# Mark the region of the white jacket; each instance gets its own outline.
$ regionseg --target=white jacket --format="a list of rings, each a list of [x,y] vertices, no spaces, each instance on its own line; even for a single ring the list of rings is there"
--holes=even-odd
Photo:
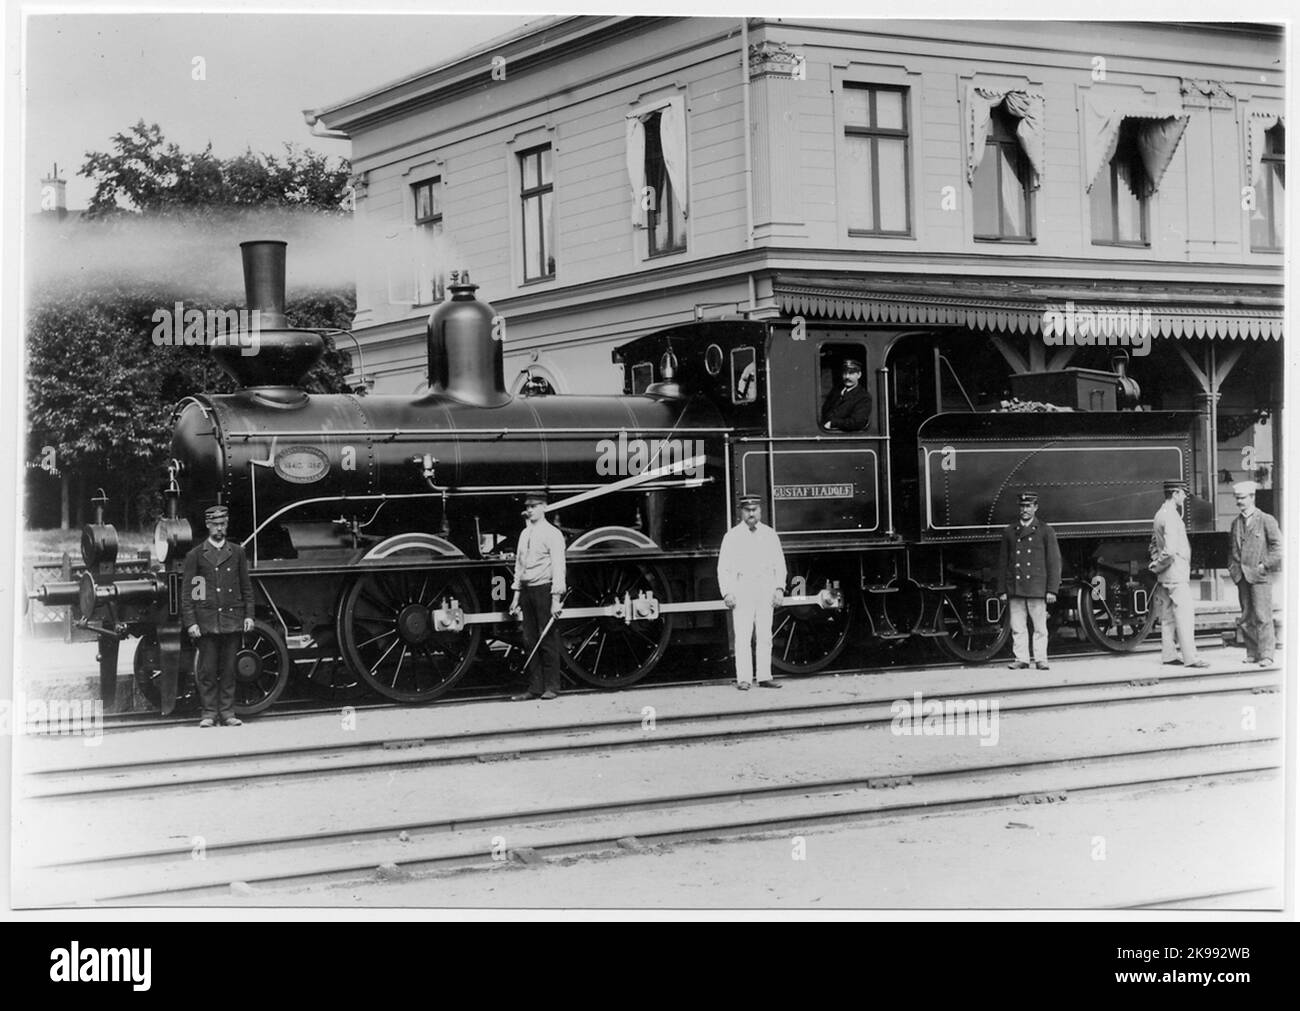
[[[770,594],[778,588],[784,590],[787,574],[785,559],[778,536],[772,528],[760,521],[752,532],[743,521],[727,532],[722,541],[718,562],[718,583],[723,596],[740,594],[748,592]]]

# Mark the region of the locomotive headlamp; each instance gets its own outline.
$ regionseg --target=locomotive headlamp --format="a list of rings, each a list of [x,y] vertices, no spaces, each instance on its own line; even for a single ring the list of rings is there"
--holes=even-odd
[[[81,551],[84,564],[90,569],[102,564],[115,562],[118,544],[115,528],[112,524],[93,523],[83,527],[81,539]]]
[[[154,528],[153,551],[155,560],[161,563],[178,560],[192,547],[193,535],[189,521],[185,519],[164,517],[158,520]]]
[[[111,564],[115,561],[117,552],[117,538],[115,528],[110,524],[105,524],[103,518],[104,507],[109,500],[102,487],[91,501],[94,508],[94,522],[83,527],[81,541],[81,549],[83,560],[87,568],[93,568],[101,564]]]

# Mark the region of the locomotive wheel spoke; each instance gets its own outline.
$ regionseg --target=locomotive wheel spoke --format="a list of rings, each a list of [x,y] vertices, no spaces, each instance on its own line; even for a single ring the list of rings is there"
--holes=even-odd
[[[1147,612],[1140,614],[1130,611],[1119,596],[1116,584],[1108,581],[1105,594],[1100,600],[1094,598],[1090,587],[1083,587],[1078,591],[1077,608],[1080,624],[1087,639],[1099,648],[1112,652],[1128,652],[1134,650],[1148,635],[1155,623],[1155,609],[1148,604]]]
[[[381,695],[399,702],[428,702],[447,692],[471,667],[481,636],[480,626],[471,626],[460,632],[433,632],[424,611],[440,606],[442,599],[456,598],[467,612],[477,610],[477,601],[471,585],[461,573],[439,572],[362,573],[345,587],[338,607],[338,636],[345,663],[352,672]]]
[[[805,674],[819,671],[832,662],[843,650],[847,643],[852,622],[848,601],[842,610],[824,610],[816,605],[781,609],[775,612],[772,639],[772,664],[778,671],[788,674]],[[792,584],[801,579],[806,594],[816,593],[826,584],[828,576],[834,579],[836,574],[817,568],[814,562],[792,559],[790,570]],[[742,648],[738,641],[735,648]]]
[[[655,667],[668,647],[672,629],[672,616],[663,616],[652,621],[635,621],[630,625],[621,618],[603,617],[560,621],[562,662],[576,678],[595,687],[608,688],[624,687],[640,680]],[[565,607],[592,607],[607,606],[620,601],[627,595],[634,597],[642,590],[650,590],[660,602],[667,602],[667,581],[657,568],[636,563],[612,561],[594,566],[575,566],[570,571],[570,592]]]
[[[234,711],[240,717],[255,715],[266,710],[280,698],[288,684],[293,666],[283,639],[277,628],[258,619],[254,623],[254,627],[236,658],[236,681]]]
[[[948,656],[966,663],[983,663],[989,661],[1003,649],[1010,636],[1008,608],[1003,607],[997,623],[991,624],[983,620],[983,612],[971,610],[978,607],[976,590],[967,587],[964,598],[961,591],[946,591],[940,613],[941,624],[948,634],[934,639],[936,646]]]

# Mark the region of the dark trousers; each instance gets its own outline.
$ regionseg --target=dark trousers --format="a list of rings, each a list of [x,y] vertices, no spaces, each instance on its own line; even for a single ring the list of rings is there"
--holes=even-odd
[[[1274,629],[1270,582],[1250,583],[1243,579],[1237,585],[1242,615],[1241,623],[1246,645],[1247,656],[1263,660],[1274,659]]]
[[[203,633],[198,640],[195,677],[201,703],[201,718],[224,719],[234,715],[234,708],[237,654],[241,647],[242,632],[219,634]]]
[[[560,692],[559,637],[558,624],[553,624],[534,654],[528,669],[530,693],[540,694],[545,691]],[[520,593],[525,649],[531,653],[538,641],[541,630],[545,628],[551,617],[551,583],[535,586],[523,586]]]

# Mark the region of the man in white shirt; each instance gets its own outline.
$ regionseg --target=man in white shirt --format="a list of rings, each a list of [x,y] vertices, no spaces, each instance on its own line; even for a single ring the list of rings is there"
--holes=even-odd
[[[565,545],[562,533],[545,519],[547,497],[544,492],[530,492],[524,498],[527,522],[518,542],[513,586],[514,594],[509,611],[522,618],[526,650],[531,653],[528,691],[512,697],[512,701],[536,699],[553,700],[560,690],[559,645],[558,628],[550,619],[559,615],[566,585]],[[550,628],[545,637],[540,636],[549,623]]]
[[[1153,605],[1161,622],[1162,663],[1199,668],[1209,667],[1208,663],[1198,657],[1194,640],[1194,607],[1190,585],[1190,547],[1183,516],[1186,488],[1180,480],[1164,481],[1165,502],[1154,517],[1151,550],[1152,560],[1150,569],[1157,574],[1158,585],[1153,596]],[[1175,640],[1180,658],[1175,656]]]
[[[742,495],[738,500],[742,521],[726,533],[722,542],[718,562],[718,582],[725,604],[732,611],[735,637],[737,685],[739,690],[749,690],[756,671],[759,688],[781,688],[772,678],[771,665],[773,609],[784,597],[787,572],[784,556],[778,536],[773,529],[760,521],[761,505],[758,495]],[[756,662],[751,650],[756,643]]]

